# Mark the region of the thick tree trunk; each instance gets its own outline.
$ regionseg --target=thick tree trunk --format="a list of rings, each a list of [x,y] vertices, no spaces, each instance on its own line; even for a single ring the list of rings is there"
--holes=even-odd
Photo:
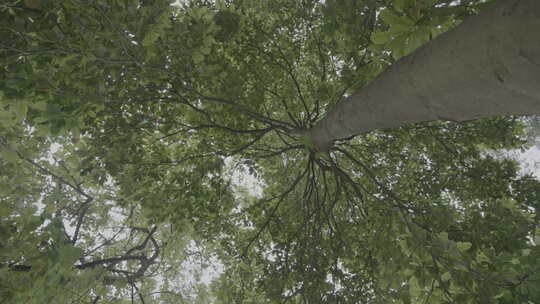
[[[540,0],[499,0],[495,5],[482,11],[478,16],[470,17],[455,29],[439,36],[412,54],[402,58],[366,86],[340,103],[310,130],[309,135],[318,150],[328,150],[334,140],[368,132],[374,129],[389,128],[413,123],[437,120],[463,121],[498,115],[521,115],[540,114]]]

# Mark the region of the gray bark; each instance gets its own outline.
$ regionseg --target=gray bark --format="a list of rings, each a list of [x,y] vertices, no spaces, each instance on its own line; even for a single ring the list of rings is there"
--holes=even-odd
[[[308,133],[317,150],[328,150],[335,140],[365,133],[375,129],[391,128],[413,123],[438,120],[463,121],[498,115],[523,115],[540,114],[540,0],[499,0],[493,6],[485,9],[477,16],[470,17],[454,29],[437,37],[410,55],[402,58],[382,73],[369,84],[340,103],[311,129]]]

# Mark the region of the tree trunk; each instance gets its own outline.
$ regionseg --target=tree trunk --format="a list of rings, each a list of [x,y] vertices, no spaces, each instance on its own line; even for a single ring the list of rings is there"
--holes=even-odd
[[[441,35],[410,55],[402,58],[378,76],[375,80],[340,103],[308,132],[317,150],[328,150],[335,140],[365,133],[374,129],[391,128],[413,123],[437,120],[464,121],[499,115],[523,115],[540,114],[540,0],[498,0],[493,6],[485,9],[477,16],[470,17],[455,29]]]

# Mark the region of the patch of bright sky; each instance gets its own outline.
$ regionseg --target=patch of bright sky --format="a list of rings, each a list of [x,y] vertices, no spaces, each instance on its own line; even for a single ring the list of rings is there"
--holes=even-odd
[[[523,152],[514,153],[513,157],[520,162],[521,168],[521,172],[525,174],[533,174],[536,178],[540,179],[540,150],[538,146],[533,146],[533,147]]]

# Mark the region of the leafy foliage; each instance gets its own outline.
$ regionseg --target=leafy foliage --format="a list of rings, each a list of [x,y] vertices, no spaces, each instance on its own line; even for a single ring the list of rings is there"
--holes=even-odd
[[[131,303],[283,303],[536,303],[539,299],[538,201],[540,185],[533,176],[520,174],[516,161],[494,156],[494,152],[525,147],[524,123],[516,117],[496,118],[464,123],[434,122],[374,132],[338,141],[329,152],[314,152],[305,132],[342,98],[365,85],[385,67],[476,12],[484,1],[411,0],[319,1],[188,1],[174,5],[165,1],[40,1],[3,1],[0,5],[0,295],[8,303]],[[183,285],[181,279],[196,261],[219,263],[224,268],[210,285],[202,277]],[[261,193],[242,189],[237,174],[244,171],[261,185]]]

